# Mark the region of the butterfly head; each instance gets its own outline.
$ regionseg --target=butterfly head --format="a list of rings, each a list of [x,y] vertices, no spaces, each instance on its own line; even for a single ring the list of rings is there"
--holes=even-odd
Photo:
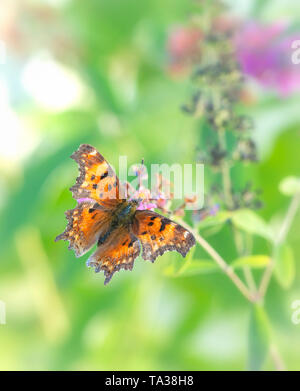
[[[119,222],[123,222],[124,223],[127,221],[131,221],[131,219],[134,215],[136,211],[139,204],[140,204],[141,200],[137,199],[132,199],[134,200],[130,200],[123,204],[118,211],[118,216]]]
[[[130,202],[130,204],[134,207],[138,207],[143,200],[142,198],[137,198],[139,199],[132,199]]]

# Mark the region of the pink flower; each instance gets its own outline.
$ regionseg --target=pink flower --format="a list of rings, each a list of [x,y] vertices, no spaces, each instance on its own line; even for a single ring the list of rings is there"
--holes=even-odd
[[[293,41],[297,39],[296,35],[286,35],[286,26],[282,23],[278,23],[270,25],[262,25],[253,21],[246,24],[238,34],[236,41],[237,53],[238,59],[244,73],[254,78],[264,87],[274,89],[283,96],[286,96],[300,90],[300,70],[299,66],[293,64],[291,59],[292,53],[291,45]],[[298,39],[300,39],[299,33]]]
[[[153,203],[147,203],[142,201],[138,207],[137,210],[153,210],[158,207],[157,206],[157,205]]]
[[[167,45],[167,49],[170,57],[170,68],[171,72],[176,73],[181,73],[185,71],[195,58],[200,56],[201,52],[200,46],[203,36],[202,31],[193,27],[179,27],[172,31],[168,39]]]
[[[138,210],[154,210],[156,207],[157,209],[157,204],[153,202],[152,198],[151,197],[151,191],[143,186],[139,186],[141,187],[132,195],[131,199],[141,199],[141,201],[137,209]]]
[[[154,198],[156,199],[156,203],[158,208],[164,210],[167,204],[168,200],[165,195],[162,191],[158,190]]]

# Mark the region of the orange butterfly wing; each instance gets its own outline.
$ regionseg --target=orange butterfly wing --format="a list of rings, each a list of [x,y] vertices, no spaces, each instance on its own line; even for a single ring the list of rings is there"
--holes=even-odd
[[[68,222],[68,224],[64,232],[56,237],[55,241],[61,240],[65,240],[69,241],[69,249],[73,249],[77,257],[81,256],[89,250],[93,246],[100,236],[105,234],[109,229],[111,222],[111,215],[110,211],[102,207],[98,203],[92,202],[82,202],[75,208],[65,212]]]
[[[143,249],[142,256],[145,260],[149,260],[152,262],[160,255],[167,251],[171,251],[175,250],[185,257],[188,252],[195,244],[195,239],[191,232],[190,232],[180,225],[165,217],[157,213],[150,211],[136,211],[132,229],[135,236],[140,240]]]
[[[76,180],[76,184],[70,188],[75,199],[90,198],[95,200],[99,203],[108,207],[112,207],[124,200],[119,199],[120,191],[119,180],[111,166],[109,164],[99,152],[93,147],[87,144],[82,144],[77,151],[74,152],[71,156],[79,165],[79,171],[80,173]]]
[[[95,253],[91,256],[87,262],[87,265],[91,267],[95,267],[95,272],[99,272],[103,270],[106,278],[104,284],[106,285],[110,280],[115,272],[121,269],[132,270],[134,261],[138,256],[140,252],[140,244],[138,239],[129,231],[129,227],[121,226],[114,230],[103,244],[100,244]]]

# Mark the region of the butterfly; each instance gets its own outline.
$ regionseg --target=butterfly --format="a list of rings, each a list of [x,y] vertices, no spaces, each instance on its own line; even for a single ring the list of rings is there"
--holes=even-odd
[[[177,250],[184,258],[191,247],[195,245],[195,239],[191,232],[175,222],[151,210],[138,210],[140,200],[132,199],[126,199],[122,197],[119,179],[113,169],[100,153],[93,146],[83,143],[71,156],[79,165],[79,175],[76,180],[76,184],[70,188],[74,199],[78,200],[78,204],[75,208],[65,212],[68,223],[64,232],[56,237],[55,241],[62,240],[69,241],[69,249],[73,249],[77,257],[82,256],[97,242],[97,248],[87,261],[88,267],[94,267],[96,272],[104,271],[105,285],[110,281],[114,273],[121,269],[132,270],[136,258],[141,254],[143,259],[154,262],[157,257],[167,251]]]

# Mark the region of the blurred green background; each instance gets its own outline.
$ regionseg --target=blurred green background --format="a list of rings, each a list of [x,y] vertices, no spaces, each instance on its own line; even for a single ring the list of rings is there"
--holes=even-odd
[[[247,366],[250,306],[227,277],[220,272],[173,278],[164,273],[165,266],[173,261],[186,262],[179,256],[169,252],[152,264],[139,258],[132,272],[117,273],[108,286],[104,287],[102,274],[96,274],[84,266],[87,256],[77,259],[64,242],[54,243],[54,239],[65,227],[64,211],[76,205],[68,189],[75,181],[78,167],[68,156],[82,143],[91,143],[116,167],[119,155],[127,155],[129,164],[138,163],[143,157],[147,163],[193,163],[200,130],[195,121],[181,112],[180,107],[190,94],[190,86],[187,78],[176,79],[168,70],[167,37],[173,27],[184,23],[196,10],[196,2],[185,0],[98,0],[14,1],[2,0],[1,5],[0,38],[5,44],[4,60],[0,65],[0,102],[1,106],[0,131],[0,300],[6,304],[6,324],[0,324],[0,370],[7,370],[244,370]],[[300,174],[300,127],[299,94],[283,98],[268,91],[260,91],[249,110],[256,123],[255,139],[259,149],[261,162],[243,175],[264,191],[261,197],[265,205],[259,214],[268,221],[284,214],[290,199],[279,192],[278,185],[283,177]],[[300,220],[298,215],[287,238],[295,253],[295,271],[292,283],[285,290],[273,278],[265,302],[272,329],[272,336],[287,369],[300,370],[300,325],[292,322],[292,302],[300,299],[299,229]],[[243,1],[241,6],[231,1],[233,14],[244,17],[259,18],[267,23],[284,17],[294,22],[298,1],[275,0],[271,2]],[[235,257],[229,230],[225,226],[218,234],[206,238],[229,262]],[[268,246],[258,240],[255,250],[268,252]],[[273,370],[273,362],[268,358],[263,368]]]

